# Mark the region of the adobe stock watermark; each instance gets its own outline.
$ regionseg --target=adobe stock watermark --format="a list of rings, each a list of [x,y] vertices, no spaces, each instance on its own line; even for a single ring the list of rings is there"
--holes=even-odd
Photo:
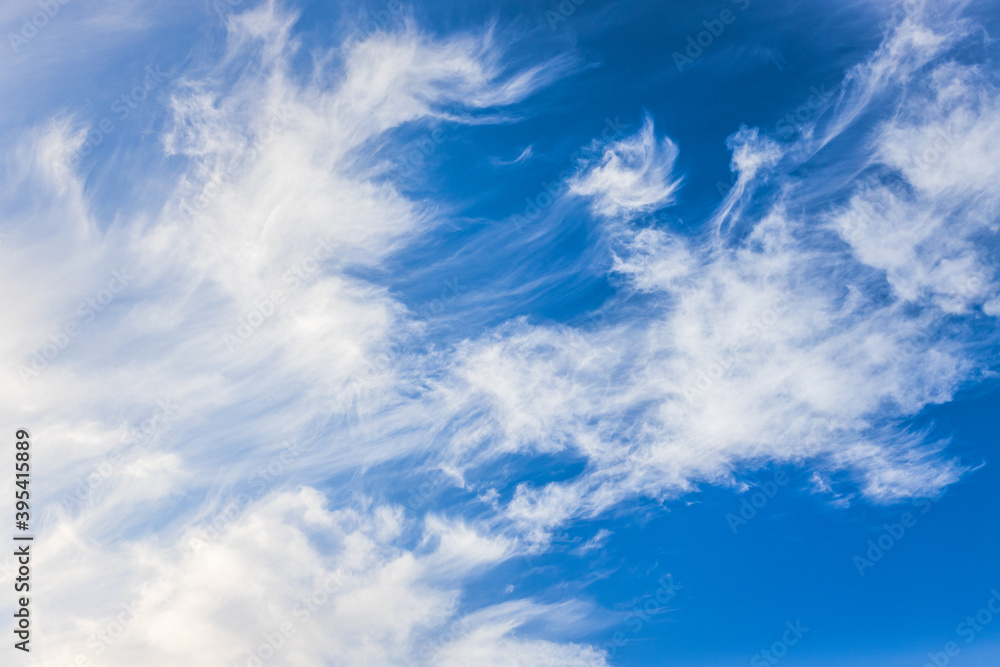
[[[391,368],[393,361],[401,357],[406,351],[405,347],[395,346],[380,353],[373,359],[366,362],[364,370],[353,377],[349,385],[348,394],[350,403],[354,403],[363,393],[377,385],[379,378],[383,377]],[[459,277],[444,280],[439,297],[432,300],[422,305],[416,312],[417,317],[421,319],[428,319],[443,314],[449,305],[455,302],[468,288],[460,282]]]
[[[299,447],[296,443],[289,441],[282,444],[283,450],[265,466],[260,466],[246,481],[254,490],[253,496],[245,493],[240,493],[222,508],[210,521],[207,528],[201,528],[198,533],[189,540],[190,549],[197,555],[225,533],[250,505],[252,501],[261,499],[270,488],[274,486],[302,454],[310,449]]]
[[[96,657],[101,655],[123,637],[134,624],[141,611],[141,599],[137,598],[133,602],[121,604],[122,610],[111,620],[105,624],[102,630],[91,635],[87,642],[88,653],[81,653],[76,655],[73,663],[73,667],[91,667],[90,654]]]
[[[239,158],[232,161],[221,169],[221,174],[215,172],[202,187],[201,191],[189,201],[181,201],[178,206],[179,210],[191,217],[205,210],[224,191],[228,184],[242,173],[246,163],[256,158],[259,152],[269,144],[280,131],[288,129],[291,125],[293,118],[279,111],[275,111],[268,120],[265,129],[258,134]]]
[[[826,107],[829,100],[839,90],[839,85],[828,91],[825,84],[821,84],[818,88],[814,85],[810,87],[810,94],[805,102],[786,114],[783,118],[777,121],[774,128],[775,132],[787,139],[803,131],[806,126],[817,118]],[[729,181],[716,180],[716,187],[721,197],[725,197],[738,180],[740,174],[733,172]]]
[[[248,654],[242,667],[260,667],[274,656],[296,632],[294,625],[291,621],[283,621],[274,631],[262,633],[261,637],[264,641],[254,648],[242,650]],[[238,663],[235,667],[241,667]]]
[[[826,90],[826,84],[821,84],[819,88],[814,85],[810,87],[810,94],[806,101],[788,113],[776,123],[775,128],[776,132],[789,136],[799,133],[825,109],[830,98],[835,94],[836,90]]]
[[[8,555],[0,565],[0,584],[4,584],[8,581],[13,581],[18,573],[18,561],[14,558]]]
[[[400,0],[390,0],[385,7],[385,8],[377,11],[373,10],[369,11],[367,19],[364,23],[356,27],[353,35],[358,41],[362,41],[373,36],[379,32],[388,30],[389,26],[402,17],[404,6]]]
[[[411,491],[407,504],[410,509],[416,511],[423,507],[437,490],[445,485],[446,479],[444,474],[439,471],[432,481],[424,481],[415,489]]]
[[[1000,614],[1000,591],[995,588],[990,590],[991,596],[984,607],[979,610],[974,616],[969,616],[957,625],[955,631],[957,635],[963,639],[965,644],[969,644],[990,625],[996,616]],[[950,664],[952,658],[957,657],[961,652],[961,648],[956,641],[948,641],[941,651],[927,653],[928,660],[923,667],[944,667]]]
[[[422,482],[415,488],[411,489],[407,503],[407,507],[412,510],[417,511],[424,507],[437,492],[447,485],[450,478],[442,469],[434,470],[435,474],[432,480],[426,480]],[[500,428],[501,425],[492,414],[488,416],[483,424],[483,428]]]
[[[327,238],[319,241],[311,253],[293,264],[282,276],[282,283],[288,287],[288,293],[276,288],[253,302],[253,307],[245,316],[241,317],[233,331],[223,334],[223,339],[231,353],[235,352],[238,347],[249,339],[263,324],[277,312],[278,306],[284,303],[289,293],[293,292],[319,272],[322,262],[332,256],[335,249],[331,239]]]
[[[236,663],[233,667],[262,667],[278,654],[281,650],[295,634],[297,630],[295,622],[290,620],[285,620],[274,631],[264,633],[260,636],[264,641],[253,648],[242,649],[247,655],[242,663]],[[333,594],[342,589],[345,584],[342,576],[335,573],[327,573],[323,580],[308,596],[302,597],[293,609],[292,613],[295,618],[300,620],[300,625],[307,623],[319,609],[327,603]]]
[[[213,0],[213,8],[220,20],[226,21],[229,15],[238,7],[242,5],[244,0]]]
[[[882,524],[883,532],[876,538],[868,540],[866,551],[862,554],[856,554],[852,560],[860,576],[864,576],[867,569],[872,567],[903,538],[908,530],[916,525],[918,517],[909,511],[901,514],[896,522]],[[919,498],[912,501],[913,507],[919,510],[920,515],[926,514],[932,507],[932,501],[925,498]]]
[[[788,309],[788,306],[783,298],[779,296],[762,312],[757,316],[745,321],[739,328],[740,338],[725,351],[726,356],[715,354],[715,361],[698,371],[695,381],[689,384],[685,389],[685,396],[690,399],[700,396],[716,382],[726,375],[742,358],[744,348],[747,343],[760,336],[773,326]]]
[[[430,156],[435,153],[438,147],[443,144],[446,136],[444,131],[439,128],[434,130],[427,136],[413,143],[411,148],[407,149],[401,162],[402,166],[399,168],[398,173],[403,176],[407,176],[411,175],[418,169],[423,167]]]
[[[732,172],[729,182],[718,180],[716,182],[716,187],[720,196],[725,197],[737,182],[739,177],[739,172]]]
[[[686,40],[687,45],[683,53],[675,51],[671,54],[678,72],[683,73],[685,67],[693,65],[695,61],[703,55],[725,31],[727,27],[735,22],[740,14],[728,8],[719,11],[718,17],[701,21],[706,30],[687,36]],[[730,0],[742,12],[749,8],[751,0]]]
[[[903,21],[911,14],[924,11],[925,5],[924,0],[905,0],[901,3],[892,3],[895,8],[890,19],[890,24],[897,24]]]
[[[619,311],[629,303],[631,296],[626,295],[605,302],[598,308],[587,312],[571,320],[570,324],[580,333],[587,334],[595,332],[607,327],[609,322],[609,316]],[[575,338],[566,343],[571,347],[577,347],[583,343]]]
[[[608,319],[608,315],[618,308],[620,302],[616,301],[612,305],[604,304],[596,310],[588,312],[586,316],[577,328],[584,332],[594,332],[607,325]]]
[[[560,23],[566,22],[571,15],[575,13],[576,9],[587,0],[561,0],[554,9],[550,9],[545,12],[545,17],[554,32]]]
[[[432,641],[424,643],[418,650],[418,657],[431,665],[439,653],[464,637],[472,628],[470,623],[464,617],[453,622],[439,635]]]
[[[671,574],[664,574],[658,581],[658,587],[651,593],[645,595],[643,601],[634,605],[630,611],[626,613],[623,619],[623,623],[630,632],[631,636],[622,631],[617,631],[602,647],[607,653],[609,657],[613,657],[619,648],[623,647],[649,623],[655,615],[668,611],[667,605],[673,600],[681,586],[674,583]]]
[[[786,621],[786,629],[779,640],[774,641],[771,646],[758,652],[750,660],[751,667],[765,667],[776,664],[786,655],[791,647],[797,644],[810,628],[803,627],[799,619],[794,623]]]
[[[569,188],[569,182],[575,174],[576,163],[587,153],[585,147],[579,147],[568,159],[570,166],[561,172],[553,183],[541,182],[541,192],[525,198],[526,205],[522,214],[515,214],[512,219],[515,230],[520,231],[529,224],[539,219],[544,211],[555,203]],[[624,135],[624,127],[620,121],[620,117],[616,117],[613,121],[609,118],[605,118],[605,126],[601,133],[601,139],[606,144]]]
[[[68,509],[75,509],[88,499],[95,490],[106,482],[134,449],[154,435],[171,418],[179,414],[179,408],[171,403],[170,399],[156,399],[157,408],[151,416],[142,422],[135,431],[126,426],[123,427],[126,446],[122,449],[109,452],[103,461],[99,464],[86,476],[78,479],[72,495],[65,494],[61,500],[62,505]]]
[[[464,617],[454,621],[431,641],[424,642],[417,651],[418,656],[426,665],[438,664],[438,657],[440,653],[467,636],[475,627]],[[502,626],[514,620],[510,615],[505,614],[498,617],[494,621],[497,625]]]
[[[457,276],[444,281],[439,296],[422,305],[417,311],[418,317],[425,319],[440,315],[445,312],[446,308],[469,289],[466,285],[462,285]]]
[[[96,319],[97,315],[103,312],[128,285],[133,278],[125,269],[112,271],[112,276],[104,288],[78,304],[76,311],[77,316],[55,331],[49,334],[49,341],[32,355],[30,367],[20,363],[17,368],[21,381],[27,383],[30,378],[36,377],[47,368],[85,327]]]
[[[148,66],[144,69],[145,75],[140,82],[124,93],[114,98],[109,106],[110,112],[116,116],[120,122],[124,122],[147,98],[151,92],[167,80],[167,74],[160,70],[159,65]],[[64,161],[64,166],[70,169],[75,169],[83,158],[88,157],[118,127],[110,116],[105,116],[87,131],[84,142]]]
[[[353,403],[364,391],[373,387],[378,383],[378,379],[384,375],[391,367],[394,360],[405,353],[405,348],[392,348],[379,354],[371,360],[367,360],[363,371],[353,377],[349,386],[350,401]]]
[[[758,481],[755,486],[756,490],[748,494],[744,493],[742,497],[739,510],[735,513],[728,513],[725,518],[733,534],[737,534],[739,528],[748,524],[767,503],[777,495],[779,489],[787,484],[789,479],[785,471],[779,470],[774,474],[773,479],[762,482]]]
[[[72,0],[38,0],[37,5],[41,9],[30,16],[21,16],[22,24],[18,32],[8,32],[8,38],[12,52],[16,54],[32,39],[56,17],[60,11],[61,6],[67,5]]]
[[[921,154],[912,154],[910,157],[909,166],[917,170],[924,171],[932,166],[945,155],[949,152],[953,145],[955,138],[955,130],[954,123],[947,123],[943,129],[939,128],[935,131],[933,140],[929,148],[925,149]]]

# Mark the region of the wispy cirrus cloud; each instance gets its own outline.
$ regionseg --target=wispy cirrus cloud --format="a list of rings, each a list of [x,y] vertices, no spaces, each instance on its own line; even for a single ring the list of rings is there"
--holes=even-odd
[[[476,335],[446,340],[392,288],[404,252],[424,244],[436,249],[450,204],[416,197],[400,184],[384,155],[407,148],[396,134],[405,128],[507,124],[530,114],[532,96],[576,70],[578,57],[565,54],[514,68],[499,31],[431,34],[410,17],[326,52],[307,54],[296,32],[297,15],[272,2],[227,14],[225,47],[213,59],[201,54],[169,80],[155,155],[111,155],[154,184],[108,220],[99,214],[95,180],[64,165],[88,136],[76,116],[60,110],[11,139],[0,203],[4,225],[2,280],[24,286],[0,297],[16,326],[0,333],[10,397],[5,415],[34,424],[47,507],[39,550],[47,624],[40,659],[68,665],[82,653],[114,665],[138,664],[160,655],[166,664],[249,664],[270,650],[272,664],[605,665],[608,657],[565,629],[594,611],[584,601],[466,594],[495,568],[546,549],[554,532],[576,520],[595,518],[642,498],[668,502],[707,484],[736,485],[739,473],[777,463],[811,468],[815,490],[835,502],[858,496],[876,503],[939,493],[972,466],[912,423],[913,417],[992,375],[981,325],[997,315],[997,85],[977,67],[950,57],[952,47],[975,37],[961,17],[924,6],[894,24],[873,56],[845,74],[837,100],[786,138],[743,125],[728,137],[735,187],[703,221],[672,217],[689,176],[679,166],[685,138],[666,136],[649,113],[634,130],[592,140],[532,230],[507,229],[500,214],[482,234],[487,250],[441,252],[441,266],[473,272],[483,255],[510,253],[514,265],[582,219],[592,235],[583,254],[540,275],[525,269],[461,294],[483,322],[516,300],[528,303],[559,277],[599,269],[619,304],[594,326],[575,327],[518,313]],[[131,280],[43,370],[26,378],[17,372],[124,266]],[[79,502],[64,502],[81,480],[116,453],[165,397],[179,407]],[[430,470],[442,473],[429,492],[404,509],[386,498]],[[121,606],[139,601],[123,636],[98,643]],[[557,480],[521,473],[554,460],[580,465]],[[602,528],[577,554],[599,550],[611,533]],[[545,616],[566,622],[548,637],[534,623]],[[462,498],[445,509],[426,499],[448,491]],[[511,164],[545,157],[531,142]],[[838,150],[836,164],[814,159]]]
[[[868,92],[822,118],[826,139],[845,157],[827,173],[818,167],[804,177],[792,174],[817,153],[811,130],[790,144],[743,127],[729,139],[738,182],[720,206],[707,233],[631,226],[632,214],[668,206],[682,178],[674,172],[678,148],[667,138],[657,138],[650,118],[636,134],[606,145],[595,160],[581,167],[574,188],[608,224],[623,289],[643,296],[642,306],[597,331],[516,323],[500,334],[462,345],[451,378],[440,383],[439,399],[452,413],[467,414],[482,404],[498,425],[481,438],[454,438],[447,464],[478,472],[503,456],[533,457],[557,452],[586,460],[585,471],[572,479],[540,485],[519,483],[502,510],[535,541],[574,517],[593,517],[633,497],[673,498],[704,483],[728,483],[738,471],[774,462],[809,466],[825,479],[846,468],[861,494],[878,503],[936,493],[959,478],[966,467],[923,432],[907,428],[907,420],[987,376],[978,319],[995,314],[996,202],[993,191],[996,161],[988,158],[997,89],[969,66],[929,63],[951,43],[922,22],[919,12],[898,24],[869,62],[850,72],[851,85]],[[903,99],[864,141],[845,136],[853,121],[904,91]],[[841,179],[845,161],[858,166],[856,179]],[[486,475],[481,485],[508,488],[508,481]],[[950,163],[964,153],[969,146],[970,161],[962,169]],[[962,35],[964,26],[943,25],[944,34]],[[479,428],[474,421],[460,423],[459,430]]]
[[[6,272],[21,273],[23,289],[6,295],[4,307],[23,325],[3,336],[9,386],[19,388],[5,411],[33,424],[47,483],[37,501],[56,508],[42,529],[37,569],[50,576],[41,593],[58,642],[40,636],[45,661],[72,663],[80,654],[107,664],[133,664],[157,655],[163,664],[251,664],[269,650],[282,652],[281,664],[317,664],[335,659],[372,664],[426,660],[445,665],[470,641],[484,658],[517,654],[521,664],[605,664],[600,653],[577,645],[515,637],[517,628],[541,612],[527,599],[501,617],[480,611],[445,646],[433,644],[444,628],[469,615],[457,606],[467,580],[519,552],[516,542],[450,518],[404,519],[400,508],[341,498],[359,510],[327,510],[325,497],[310,486],[363,464],[394,459],[423,445],[422,439],[399,437],[373,448],[374,431],[348,444],[359,414],[379,414],[401,403],[407,380],[380,361],[386,349],[420,330],[409,311],[377,280],[357,277],[358,269],[375,270],[395,251],[438,223],[433,208],[404,196],[371,167],[364,147],[413,120],[463,122],[463,109],[488,110],[518,102],[561,73],[560,64],[513,72],[504,66],[500,46],[485,33],[433,38],[408,25],[345,44],[343,68],[334,76],[320,68],[313,77],[292,77],[295,15],[269,3],[228,16],[228,38],[222,60],[178,73],[169,85],[169,117],[161,134],[164,154],[182,165],[163,201],[107,225],[95,215],[83,175],[64,167],[87,133],[70,115],[41,123],[20,137],[7,165],[21,179],[4,187]],[[124,265],[132,280],[45,370],[22,380],[16,372],[76,306]],[[135,428],[165,395],[181,407],[81,498],[75,495],[82,471],[92,472],[122,448],[122,426]],[[290,440],[312,444],[283,466],[265,494],[234,504],[282,454],[277,443]],[[109,641],[101,620],[134,601],[137,611]],[[359,393],[356,381],[377,361],[388,377]],[[212,540],[202,543],[199,523],[226,523]],[[225,337],[249,322],[254,331],[234,346]],[[73,566],[55,574],[53,565],[72,553]],[[174,633],[200,625],[183,644]],[[329,635],[329,623],[340,623],[342,635]],[[261,567],[272,573],[263,580],[252,574]]]

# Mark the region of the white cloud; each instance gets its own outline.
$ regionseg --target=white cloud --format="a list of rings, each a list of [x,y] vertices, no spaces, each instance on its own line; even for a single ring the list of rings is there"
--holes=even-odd
[[[419,450],[425,440],[404,435],[420,425],[409,413],[403,437],[380,437],[399,428],[402,373],[414,352],[381,361],[388,348],[418,331],[406,310],[376,278],[359,278],[357,268],[376,274],[387,257],[437,222],[430,207],[402,196],[367,157],[369,145],[393,141],[391,132],[412,121],[481,123],[502,117],[502,106],[520,101],[566,71],[567,58],[517,72],[503,66],[502,48],[489,33],[433,38],[410,26],[345,45],[342,68],[330,72],[321,53],[313,78],[293,74],[298,45],[289,31],[296,17],[271,3],[230,16],[225,54],[219,63],[182,72],[170,85],[170,119],[161,144],[179,173],[155,173],[167,203],[144,198],[137,214],[124,211],[111,222],[100,217],[83,175],[62,168],[86,136],[73,117],[60,116],[22,134],[8,153],[8,170],[22,176],[0,189],[5,254],[2,305],[18,326],[0,332],[0,349],[13,363],[3,369],[5,420],[34,425],[35,465],[47,473],[38,493],[40,540],[37,651],[38,664],[71,664],[80,653],[108,665],[245,665],[250,654],[289,621],[296,633],[282,640],[280,665],[419,664],[417,654],[457,618],[464,585],[519,551],[515,540],[485,534],[480,526],[439,516],[417,523],[392,507],[328,510],[323,495],[306,485]],[[536,606],[526,600],[524,609],[502,629],[482,621],[471,627],[490,636],[476,647],[485,660],[494,652],[528,656],[524,644],[539,648],[536,664],[569,666],[582,654],[594,665],[604,662],[592,649],[515,635]],[[333,578],[341,582],[313,612],[297,605]],[[116,270],[127,273],[125,288],[102,296]],[[226,527],[192,548],[198,525]],[[150,421],[160,399],[178,406],[167,418]],[[152,426],[135,447],[127,436],[146,422]],[[372,366],[382,370],[377,382],[358,382]],[[138,172],[158,171],[139,160],[129,164]],[[254,502],[231,504],[244,491]]]
[[[280,664],[604,665],[604,654],[569,639],[533,636],[525,626],[547,614],[575,619],[580,606],[517,601],[463,610],[463,588],[506,560],[544,547],[554,529],[576,517],[592,517],[636,496],[671,499],[704,483],[732,483],[735,472],[773,462],[812,466],[818,491],[845,499],[831,475],[847,469],[858,491],[874,502],[935,493],[961,476],[965,466],[906,420],[982,377],[972,339],[953,318],[1000,312],[995,272],[997,91],[968,66],[925,67],[966,31],[955,21],[936,31],[909,17],[867,64],[854,70],[821,140],[784,145],[752,128],[741,128],[729,140],[736,185],[714,215],[706,237],[629,226],[635,216],[671,205],[682,180],[674,173],[679,148],[647,119],[636,134],[607,144],[572,180],[572,192],[588,201],[613,245],[612,278],[642,305],[588,331],[517,319],[453,350],[425,349],[418,324],[378,278],[388,258],[438,222],[433,204],[414,201],[395,188],[369,149],[393,144],[393,131],[415,121],[477,123],[505,120],[505,110],[572,68],[571,57],[511,72],[492,32],[433,38],[411,24],[346,45],[335,70],[322,53],[312,74],[301,75],[293,16],[269,4],[232,16],[223,60],[171,83],[170,122],[161,144],[178,169],[166,204],[146,204],[111,221],[99,218],[82,175],[56,168],[84,141],[83,128],[65,114],[27,131],[8,152],[8,171],[22,175],[0,188],[5,258],[0,306],[17,325],[0,331],[0,352],[17,362],[4,369],[4,418],[36,425],[37,467],[49,472],[37,501],[47,508],[38,564],[40,661],[69,665],[98,633],[106,637],[123,605],[141,604],[118,640],[97,643],[106,665],[240,663],[289,622],[295,634],[280,638]],[[416,520],[394,506],[315,490],[357,471],[414,463],[442,471],[479,498],[488,515],[475,521],[437,513]],[[832,197],[825,171],[791,177],[803,160],[847,137],[846,128],[903,88],[914,95],[861,149],[843,159],[878,172]],[[586,460],[583,474],[539,487],[499,477],[490,464],[544,455]],[[147,423],[165,398],[179,406],[131,448],[121,434]],[[122,269],[134,277],[110,301],[87,307]],[[60,501],[93,478],[98,481],[80,503]],[[190,541],[215,522],[225,527],[193,549]],[[251,502],[230,504],[246,488],[262,490]],[[926,166],[918,161],[933,148],[940,156]]]
[[[842,161],[861,166],[881,161],[903,175],[906,184],[878,175],[832,189],[821,166],[802,178],[788,175],[816,152],[810,135],[787,147],[751,128],[741,128],[730,140],[737,183],[716,214],[711,236],[683,235],[664,228],[640,229],[624,225],[634,212],[668,206],[677,183],[670,178],[677,150],[667,139],[657,142],[651,120],[637,134],[607,147],[598,166],[585,167],[574,186],[610,224],[618,249],[614,267],[642,302],[643,317],[618,317],[596,331],[512,323],[500,337],[486,337],[462,347],[452,378],[442,382],[436,397],[445,411],[463,415],[486,403],[496,424],[484,437],[463,437],[481,425],[459,421],[446,464],[470,471],[465,482],[489,486],[499,482],[486,475],[478,482],[469,476],[503,455],[533,456],[558,452],[586,459],[585,472],[570,480],[542,485],[521,484],[503,509],[513,524],[536,544],[544,544],[554,529],[575,517],[593,517],[633,497],[673,498],[703,483],[730,483],[737,471],[770,463],[806,465],[821,473],[848,470],[858,490],[872,502],[935,494],[958,479],[965,467],[922,432],[909,432],[906,421],[931,405],[949,402],[959,389],[983,378],[979,336],[948,319],[980,305],[988,315],[998,299],[995,264],[998,161],[992,158],[997,91],[971,68],[953,64],[925,68],[950,42],[908,18],[866,65],[851,72],[850,83],[866,91],[862,102],[840,106],[829,123],[845,127],[900,90],[913,90],[900,114],[882,126],[870,147],[837,143]],[[912,158],[947,127],[951,140],[932,165],[916,166]],[[824,483],[818,488],[837,503],[852,494]],[[843,202],[816,209],[818,195]],[[946,34],[961,35],[964,27],[944,24]],[[849,247],[830,234],[829,220]]]
[[[647,116],[641,129],[637,134],[606,146],[596,165],[589,167],[570,183],[570,192],[592,198],[594,211],[605,216],[625,216],[661,207],[671,202],[674,193],[680,184],[680,179],[673,179],[673,170],[679,148],[667,137],[657,140],[654,130],[653,120]]]
[[[906,187],[875,183],[856,194],[849,207],[834,216],[834,225],[861,262],[884,271],[894,292],[902,299],[915,302],[930,301],[946,312],[958,314],[980,305],[995,315],[989,305],[997,302],[996,249],[997,213],[1000,200],[995,189],[1000,153],[991,138],[1000,130],[1000,97],[997,90],[979,76],[975,69],[950,63],[935,68],[927,77],[927,87],[902,106],[898,115],[883,124],[875,139],[876,156],[905,179]]]
[[[251,651],[265,664],[304,666],[424,664],[449,665],[474,655],[485,664],[560,665],[606,665],[600,653],[588,647],[519,637],[516,630],[539,615],[564,613],[526,600],[492,606],[467,615],[459,611],[459,583],[478,567],[500,563],[515,552],[467,526],[430,518],[422,530],[437,543],[414,552],[404,547],[407,522],[398,508],[379,506],[359,511],[326,509],[323,495],[311,488],[292,492],[277,492],[254,502],[233,519],[204,527],[169,529],[156,539],[145,539],[106,549],[87,541],[80,523],[64,522],[57,533],[39,543],[40,561],[35,565],[47,582],[39,592],[47,622],[38,632],[36,659],[46,664],[71,664],[79,655],[111,667],[156,659],[162,665],[255,664]]]

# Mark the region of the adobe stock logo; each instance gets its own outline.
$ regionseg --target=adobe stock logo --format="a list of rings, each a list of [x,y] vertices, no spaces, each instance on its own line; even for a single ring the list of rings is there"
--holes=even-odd
[[[99,313],[103,312],[128,285],[132,278],[124,268],[112,272],[112,278],[107,282],[106,287],[100,290],[94,295],[79,303],[76,311],[77,316],[58,329],[49,334],[49,341],[36,351],[32,357],[29,367],[19,363],[17,369],[22,382],[27,383],[30,378],[37,377],[69,345],[72,339],[79,335],[86,325],[94,321]]]
[[[637,602],[624,617],[623,622],[633,635],[637,635],[656,615],[669,611],[669,604],[674,598],[682,587],[674,582],[671,574],[664,574],[657,582],[658,586],[656,590],[646,594],[641,603]],[[627,645],[632,638],[623,631],[617,631],[603,647],[607,652],[609,657],[614,657],[618,649]]]
[[[553,183],[541,182],[541,190],[534,196],[525,197],[526,205],[522,214],[516,214],[512,216],[512,222],[515,229],[519,232],[526,226],[540,219],[545,210],[551,206],[564,194],[569,191],[571,182],[576,173],[579,161],[586,155],[585,147],[579,147],[568,159],[569,166],[560,173]],[[620,117],[616,116],[614,120],[609,117],[605,117],[605,126],[601,133],[601,141],[605,146],[625,135],[625,125],[621,123]]]
[[[109,106],[109,111],[117,115],[119,121],[124,121],[148,98],[151,93],[167,79],[168,75],[160,70],[160,66],[145,66],[143,79],[126,92],[121,94],[113,99]],[[83,159],[89,156],[110,135],[117,130],[117,126],[110,116],[105,116],[86,131],[84,142],[71,153],[64,162],[65,167],[75,169]]]
[[[789,649],[798,643],[804,635],[808,632],[809,628],[803,626],[801,621],[797,620],[794,624],[789,621],[785,624],[787,629],[783,633],[781,639],[777,640],[769,647],[760,651],[752,657],[750,663],[752,667],[764,667],[775,664],[788,653]]]
[[[555,8],[557,11],[550,9],[545,12],[545,17],[549,24],[551,29],[555,30],[559,22],[566,22],[569,17],[575,12],[578,6],[583,4],[587,0],[562,0]]]
[[[802,133],[813,120],[817,118],[826,107],[830,99],[838,91],[826,89],[826,84],[821,84],[818,88],[814,85],[810,87],[810,95],[807,100],[776,123],[775,130],[787,137],[792,136],[797,133]]]
[[[716,382],[723,378],[744,359],[746,351],[753,341],[761,337],[779,321],[780,317],[788,311],[790,307],[780,295],[769,306],[756,316],[747,320],[739,327],[740,338],[721,354],[714,354],[715,360],[697,372],[695,380],[688,384],[684,391],[685,396],[691,400],[697,400]]]
[[[737,513],[727,513],[726,521],[734,535],[737,534],[739,528],[748,524],[767,503],[777,494],[779,489],[788,483],[789,479],[784,471],[779,470],[775,473],[772,481],[757,482],[757,490],[750,494],[742,497],[740,507]]]
[[[858,554],[853,557],[853,562],[860,576],[864,576],[867,569],[872,567],[905,536],[906,532],[917,524],[917,516],[907,510],[901,514],[897,522],[883,524],[883,532],[876,538],[867,540],[867,550],[863,554]],[[919,498],[912,501],[913,506],[920,510],[920,514],[926,514],[932,507],[931,500],[924,498]]]
[[[980,609],[974,616],[970,615],[957,625],[955,631],[958,636],[962,638],[965,644],[971,644],[980,633],[984,632],[996,617],[1000,615],[1000,591],[994,588],[990,590],[991,596],[984,607]],[[950,641],[945,644],[942,651],[926,653],[929,660],[923,667],[945,667],[951,663],[951,659],[961,654],[961,648],[956,641]]]
[[[354,38],[358,41],[363,41],[374,36],[381,31],[388,31],[393,22],[403,18],[404,4],[399,0],[390,0],[384,8],[378,11],[373,10],[369,11],[369,18],[364,24],[357,27],[354,34]]]
[[[740,15],[727,8],[720,11],[717,18],[707,19],[701,22],[705,29],[694,35],[688,35],[686,39],[687,45],[683,53],[676,51],[672,54],[673,61],[679,72],[683,73],[685,67],[691,65],[705,53],[725,31],[726,27],[734,23]],[[750,0],[730,0],[743,12],[750,7]]]
[[[125,461],[127,456],[152,437],[165,424],[179,413],[180,409],[168,399],[156,399],[157,409],[151,416],[142,422],[137,430],[133,430],[127,425],[122,425],[125,433],[126,446],[120,450],[112,450],[107,454],[102,462],[92,469],[90,473],[78,479],[72,495],[65,493],[60,503],[68,509],[77,509],[90,498],[94,491],[108,480]]]
[[[22,46],[26,45],[41,29],[48,25],[50,20],[54,18],[60,11],[60,6],[68,4],[71,0],[39,0],[38,5],[41,10],[32,14],[30,19],[26,16],[21,16],[22,24],[19,33],[9,32],[8,37],[12,50],[16,55]]]
[[[233,333],[227,332],[222,336],[228,348],[232,352],[251,337],[267,320],[275,314],[279,306],[285,302],[288,296],[319,273],[323,262],[334,254],[336,248],[330,238],[319,240],[311,253],[295,263],[282,276],[282,282],[289,286],[289,293],[275,288],[252,303],[252,308],[245,316],[241,317]]]

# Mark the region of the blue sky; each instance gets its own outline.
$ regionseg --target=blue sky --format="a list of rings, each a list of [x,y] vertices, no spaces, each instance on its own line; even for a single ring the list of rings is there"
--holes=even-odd
[[[0,206],[5,424],[33,432],[36,624],[29,664],[309,666],[984,665],[1000,661],[996,451],[1000,89],[995,5],[987,2],[597,2],[528,3],[104,2],[13,1],[4,5],[0,121],[5,167]]]

